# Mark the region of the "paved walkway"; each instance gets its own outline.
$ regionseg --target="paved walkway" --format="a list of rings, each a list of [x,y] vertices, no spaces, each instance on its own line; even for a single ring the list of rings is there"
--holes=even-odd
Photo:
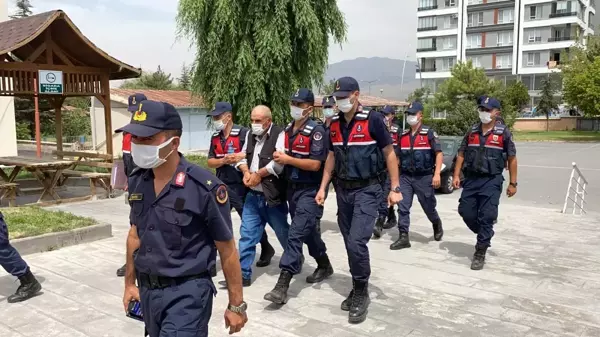
[[[497,232],[485,270],[477,272],[469,270],[474,238],[456,213],[458,194],[439,197],[439,210],[445,222],[446,234],[442,243],[431,241],[431,228],[419,209],[413,217],[413,247],[408,250],[391,252],[387,247],[397,234],[393,229],[380,240],[370,242],[372,267],[370,316],[364,324],[353,326],[347,323],[347,315],[339,310],[340,303],[349,291],[351,280],[341,236],[335,224],[335,203],[330,199],[326,208],[324,235],[336,272],[335,276],[321,285],[308,286],[303,279],[316,266],[309,258],[303,272],[291,285],[292,298],[284,308],[276,309],[263,300],[263,295],[273,287],[278,276],[277,260],[268,268],[255,271],[256,282],[244,291],[249,305],[249,324],[240,336],[283,337],[412,336],[472,336],[585,337],[600,336],[600,252],[598,248],[600,216],[572,217],[550,210],[502,204]],[[0,336],[56,336],[65,337],[91,336],[140,337],[143,333],[142,324],[124,317],[121,305],[123,279],[115,277],[115,269],[123,263],[128,208],[121,199],[58,206],[57,208],[113,223],[114,238],[25,257],[43,283],[44,293],[22,304],[7,304],[3,297],[13,292],[17,285],[12,277],[0,273]],[[216,299],[210,329],[210,336],[227,336],[222,318],[227,299],[226,290],[220,290]]]

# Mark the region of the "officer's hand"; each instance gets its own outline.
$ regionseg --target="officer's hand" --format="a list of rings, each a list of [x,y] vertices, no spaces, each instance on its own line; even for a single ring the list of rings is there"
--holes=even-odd
[[[435,188],[433,189],[438,189],[440,187],[441,183],[441,178],[439,174],[435,174],[437,175],[434,175],[432,181],[432,186]]]
[[[283,165],[287,164],[289,156],[283,152],[277,151],[275,151],[273,156],[275,157],[273,158],[276,163]]]
[[[460,177],[454,176],[453,179],[453,186],[455,189],[459,189],[460,187]]]
[[[388,207],[390,207],[397,204],[403,199],[402,194],[397,192],[391,191],[388,196]]]
[[[240,314],[227,310],[225,310],[224,318],[225,320],[225,324],[226,328],[229,328],[229,334],[233,334],[241,331],[245,324],[248,320],[246,313]]]
[[[248,187],[250,187],[250,182],[252,174],[247,171],[244,174],[243,179],[243,183]]]
[[[326,198],[325,197],[325,191],[321,189],[320,188],[315,198],[316,203],[320,206],[323,206]]]
[[[507,188],[507,195],[509,198],[513,196],[517,193],[517,188],[512,185],[509,184]]]
[[[133,285],[127,285],[125,288],[123,299],[123,303],[125,312],[127,312],[128,306],[131,301],[140,301],[139,294],[139,290],[137,286]]]

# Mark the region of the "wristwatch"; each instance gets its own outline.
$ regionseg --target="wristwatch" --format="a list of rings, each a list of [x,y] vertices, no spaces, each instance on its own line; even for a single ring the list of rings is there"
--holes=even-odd
[[[401,193],[400,186],[397,186],[393,189],[391,190],[396,193]]]
[[[513,183],[510,183],[508,184],[514,187],[517,187],[518,183],[517,185],[517,182]]]
[[[235,306],[231,304],[228,305],[227,310],[228,310],[235,313],[242,314],[246,312],[247,308],[247,303],[243,301],[242,302],[239,306]]]

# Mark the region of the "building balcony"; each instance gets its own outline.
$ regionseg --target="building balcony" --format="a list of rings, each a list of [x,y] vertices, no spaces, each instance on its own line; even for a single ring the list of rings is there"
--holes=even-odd
[[[491,53],[507,53],[512,52],[514,46],[512,45],[506,45],[502,46],[498,46],[478,47],[479,46],[473,47],[466,47],[465,51],[467,55],[490,54]]]
[[[568,12],[564,11],[566,12],[558,12],[550,13],[549,18],[570,17],[568,16],[576,16],[579,14],[576,12]]]
[[[563,36],[561,37],[554,37],[548,38],[548,42],[554,42],[578,40],[576,36]]]
[[[438,9],[438,5],[434,5],[432,6],[420,7],[416,9],[419,11],[433,10]]]
[[[467,33],[475,33],[490,32],[497,31],[512,30],[514,26],[514,22],[510,23],[504,23],[492,24],[476,26],[471,26],[466,28]]]
[[[431,27],[423,27],[417,28],[417,32],[428,31],[433,31],[438,29],[438,27],[437,26],[433,26]]]
[[[498,9],[514,7],[515,5],[515,0],[503,0],[505,1],[500,1],[490,2],[478,4],[468,4],[467,9],[468,12],[483,11],[483,10]]]
[[[418,47],[417,52],[426,52],[437,51],[437,48],[435,47],[429,47],[425,48],[419,48]]]
[[[546,67],[547,65],[548,69],[560,69],[561,67],[561,61],[555,61],[551,60],[546,62]]]
[[[437,70],[435,66],[430,66],[426,67],[418,67],[416,70],[417,73],[434,72],[438,71]]]

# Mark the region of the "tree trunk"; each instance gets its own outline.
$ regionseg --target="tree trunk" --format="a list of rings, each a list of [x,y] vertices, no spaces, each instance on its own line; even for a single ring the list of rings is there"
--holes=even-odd
[[[547,117],[546,130],[548,133],[549,129],[549,113],[547,113],[546,115]]]

